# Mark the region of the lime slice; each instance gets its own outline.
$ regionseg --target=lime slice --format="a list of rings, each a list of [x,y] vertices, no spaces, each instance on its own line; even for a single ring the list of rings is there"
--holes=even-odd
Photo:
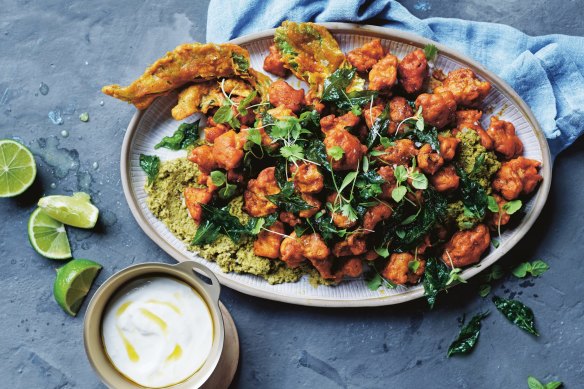
[[[29,240],[33,248],[42,256],[52,259],[66,259],[71,258],[71,251],[65,227],[62,223],[48,216],[38,207],[32,214],[29,219],[28,228],[28,232]]]
[[[36,164],[33,155],[27,147],[15,141],[3,138],[0,142],[0,197],[12,197],[23,193],[26,189],[32,185],[36,176]]]
[[[47,215],[65,224],[80,228],[90,228],[94,227],[98,219],[99,211],[90,201],[90,196],[83,192],[73,193],[73,196],[54,195],[44,197],[39,200],[38,205]]]
[[[53,292],[55,300],[65,311],[72,316],[76,316],[79,309],[82,304],[85,297],[88,293],[96,277],[102,266],[96,262],[85,259],[74,259],[62,267],[57,270],[57,275],[54,284]]]

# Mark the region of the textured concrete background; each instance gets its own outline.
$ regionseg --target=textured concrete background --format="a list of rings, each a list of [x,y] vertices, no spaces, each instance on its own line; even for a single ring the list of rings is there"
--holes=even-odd
[[[78,2],[60,0],[50,2],[1,0],[0,27],[0,138],[13,137],[30,146],[37,158],[39,173],[35,186],[22,197],[0,200],[0,260],[4,261],[0,276],[0,386],[14,388],[102,388],[84,356],[82,341],[83,308],[78,318],[67,317],[52,299],[52,283],[58,262],[41,258],[28,245],[26,231],[28,217],[40,195],[88,191],[102,212],[99,227],[90,231],[68,229],[75,257],[93,259],[105,265],[97,284],[129,264],[151,260],[173,262],[138,228],[124,200],[119,177],[119,152],[126,127],[135,109],[100,94],[100,86],[113,82],[127,82],[142,72],[144,66],[181,42],[204,39],[207,1],[137,2],[116,1]],[[526,376],[563,380],[568,388],[581,388],[584,382],[584,303],[583,262],[584,142],[580,141],[557,159],[549,202],[533,230],[501,262],[506,268],[523,261],[544,258],[552,267],[542,278],[524,281],[507,276],[493,287],[497,295],[517,297],[533,308],[541,336],[534,338],[507,322],[488,300],[477,296],[477,281],[455,289],[443,297],[433,312],[421,301],[389,308],[332,310],[301,307],[261,300],[224,288],[221,297],[238,324],[241,346],[240,368],[233,386],[244,388],[349,388],[453,388],[526,388]],[[554,33],[584,35],[581,1],[509,0],[456,2],[407,0],[406,7],[420,17],[441,16],[507,23],[531,34]],[[460,317],[489,309],[492,314],[485,320],[479,344],[470,356],[446,359],[446,349],[458,331]],[[77,118],[81,112],[88,112],[91,120],[84,124]]]

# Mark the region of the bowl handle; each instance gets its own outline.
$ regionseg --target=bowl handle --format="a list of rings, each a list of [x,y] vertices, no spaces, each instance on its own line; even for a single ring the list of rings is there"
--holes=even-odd
[[[186,261],[173,265],[178,269],[190,277],[196,277],[202,281],[203,287],[211,296],[211,297],[216,304],[219,300],[220,292],[220,284],[217,278],[210,269],[203,265],[199,263],[192,261]],[[201,274],[210,279],[211,283],[210,284],[200,279],[195,273]]]

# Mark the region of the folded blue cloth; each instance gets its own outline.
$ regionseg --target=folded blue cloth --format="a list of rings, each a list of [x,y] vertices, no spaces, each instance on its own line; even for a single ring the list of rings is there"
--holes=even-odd
[[[531,37],[511,27],[504,25],[443,18],[418,19],[397,2],[392,0],[344,0],[340,1],[324,0],[241,0],[233,1],[211,0],[209,7],[207,25],[207,42],[223,42],[240,36],[278,26],[284,20],[320,22],[350,22],[379,25],[414,33],[444,44],[478,61],[509,83],[531,108],[547,137],[553,157],[576,140],[584,130],[584,38],[561,35]]]

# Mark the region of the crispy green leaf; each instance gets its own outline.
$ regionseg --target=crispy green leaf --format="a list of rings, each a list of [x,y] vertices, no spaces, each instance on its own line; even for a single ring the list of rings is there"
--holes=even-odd
[[[322,167],[332,173],[332,168],[328,160],[327,155],[326,149],[323,142],[320,140],[315,139],[308,142],[305,148],[305,158],[313,162],[317,163]]]
[[[469,178],[465,171],[463,169],[457,168],[457,173],[460,178],[460,184],[459,188],[464,205],[471,214],[477,219],[481,220],[485,217],[485,213],[488,205],[488,200],[487,195],[483,187],[482,187],[475,181]]]
[[[151,156],[143,154],[140,154],[139,162],[142,169],[143,169],[147,176],[148,185],[152,184],[158,174],[160,166],[160,160],[158,156]]]
[[[166,136],[157,144],[153,147],[156,149],[163,147],[172,150],[177,150],[186,149],[190,146],[196,143],[199,139],[199,121],[192,123],[182,123],[178,128],[173,134],[172,136]]]
[[[539,335],[535,327],[533,311],[528,307],[519,301],[515,300],[502,298],[494,295],[493,301],[498,310],[510,321],[520,328],[538,337]]]
[[[304,158],[304,154],[303,149],[300,145],[296,144],[293,144],[289,146],[282,146],[280,149],[281,156],[287,159],[292,161],[296,161]]]
[[[365,140],[365,144],[369,150],[380,142],[383,135],[387,134],[390,122],[389,111],[389,104],[388,104],[374,122]]]
[[[451,344],[448,349],[447,356],[449,357],[456,354],[465,354],[471,351],[475,346],[480,334],[481,325],[481,321],[488,316],[489,312],[484,312],[476,315],[470,320],[468,324],[462,327],[458,336]]]
[[[203,245],[213,243],[217,238],[220,233],[220,227],[208,220],[204,220],[198,227],[191,243],[193,245]]]
[[[313,206],[307,203],[299,194],[294,191],[294,184],[288,180],[281,188],[280,192],[276,194],[266,196],[268,200],[275,204],[282,210],[295,213],[303,210],[307,210],[313,208]]]
[[[435,305],[437,294],[444,289],[449,278],[449,271],[447,266],[438,258],[431,257],[427,259],[423,282],[424,289],[426,298],[431,309]]]

